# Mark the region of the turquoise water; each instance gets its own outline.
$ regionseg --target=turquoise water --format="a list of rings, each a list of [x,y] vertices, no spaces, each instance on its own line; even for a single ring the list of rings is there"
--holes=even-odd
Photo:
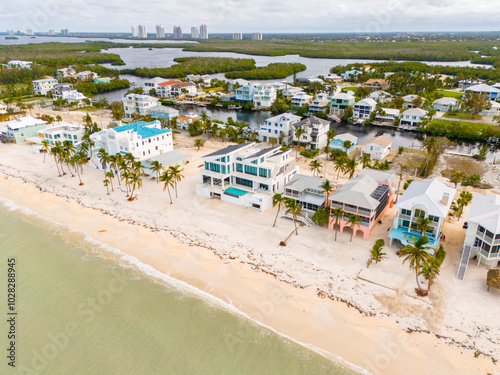
[[[240,196],[248,194],[248,192],[246,191],[231,187],[229,188],[228,188],[224,191],[226,192],[233,195]]]
[[[7,359],[0,360],[0,374],[122,374],[334,374],[339,375],[355,373],[311,350],[247,319],[229,307],[176,280],[154,272],[152,268],[142,265],[135,259],[89,239],[86,235],[42,218],[23,209],[7,208],[4,201],[0,206],[0,283],[6,283],[7,258],[16,258],[17,288],[16,369],[7,368]],[[0,315],[5,318],[7,302],[5,294],[0,292]],[[2,325],[0,343],[6,344],[6,326]]]

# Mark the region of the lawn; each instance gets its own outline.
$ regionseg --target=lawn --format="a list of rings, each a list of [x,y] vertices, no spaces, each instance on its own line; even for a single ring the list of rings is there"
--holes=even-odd
[[[450,91],[444,90],[437,90],[437,92],[445,97],[451,97],[459,99],[463,96],[463,93],[461,92]]]
[[[472,120],[472,115],[471,113],[455,112],[448,112],[444,114],[443,117],[448,118],[457,119],[468,120]],[[474,120],[480,120],[483,118],[479,115],[475,115],[474,118]]]
[[[353,86],[350,86],[342,88],[342,91],[345,92],[352,91],[356,93],[358,88],[358,87]]]

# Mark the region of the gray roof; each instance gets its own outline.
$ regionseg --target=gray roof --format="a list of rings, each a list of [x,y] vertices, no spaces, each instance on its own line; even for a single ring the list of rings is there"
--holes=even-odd
[[[365,175],[367,176],[358,176],[349,180],[349,181],[339,188],[338,188],[336,192],[330,195],[329,199],[347,204],[372,210],[375,210],[378,206],[379,202],[370,196],[378,187],[379,185],[371,176]]]
[[[482,92],[486,92],[490,93],[493,92],[500,93],[500,89],[490,86],[486,84],[479,84],[472,86],[465,90],[465,91]]]
[[[405,110],[402,114],[404,116],[425,116],[427,115],[427,111],[424,110],[419,108],[413,108]]]
[[[204,157],[209,157],[220,156],[225,155],[245,147],[254,143],[250,142],[248,143],[232,145],[231,145],[219,150],[207,155],[203,156]]]
[[[399,208],[410,210],[421,207],[430,215],[444,218],[446,217],[457,190],[449,187],[435,178],[421,181],[413,181],[401,197],[396,205]],[[444,204],[442,200],[445,193],[449,194],[448,204]]]
[[[477,223],[494,234],[500,234],[500,195],[494,194],[485,194],[487,195],[474,194],[468,216],[468,221],[471,222]]]
[[[330,123],[331,122],[323,119],[321,119],[315,116],[310,116],[292,125],[295,126],[297,128],[301,127],[304,125],[309,126],[313,126],[314,124],[325,125],[329,125]]]
[[[395,175],[394,173],[385,171],[377,170],[369,168],[365,168],[357,175],[360,176],[369,176],[373,178],[375,180],[379,182],[390,182],[395,181]]]
[[[285,186],[285,188],[290,188],[297,191],[303,191],[307,189],[322,190],[321,186],[327,179],[309,176],[301,174],[295,174],[292,178]]]
[[[450,97],[442,97],[444,98],[437,99],[432,103],[434,104],[438,104],[447,105],[452,104],[450,105],[455,105],[459,102],[458,101],[456,98]]]
[[[154,156],[143,161],[144,167],[149,167],[153,161],[158,161],[164,166],[162,167],[167,167],[171,165],[174,165],[182,161],[189,159],[193,155],[185,154],[177,150],[173,150],[171,151]]]
[[[266,147],[259,150],[257,150],[257,152],[246,157],[245,158],[245,159],[256,158],[266,154],[273,151],[281,148],[281,146],[275,146],[273,147]]]

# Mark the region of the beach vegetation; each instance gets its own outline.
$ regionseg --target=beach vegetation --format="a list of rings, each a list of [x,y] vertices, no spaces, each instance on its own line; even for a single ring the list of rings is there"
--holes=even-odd
[[[286,78],[287,77],[301,71],[306,70],[306,65],[299,63],[272,63],[266,66],[255,68],[250,70],[238,71],[233,71],[225,73],[225,78],[240,78],[250,80],[265,80]]]
[[[194,147],[196,147],[198,152],[202,147],[204,147],[205,142],[202,138],[198,138],[194,140]]]
[[[408,244],[399,251],[399,255],[403,258],[403,263],[408,262],[410,269],[415,271],[416,282],[418,287],[417,292],[418,295],[425,295],[420,285],[418,277],[421,271],[422,265],[430,260],[432,256],[429,252],[431,248],[427,245],[429,241],[427,237],[423,236],[413,243]]]
[[[294,229],[290,234],[285,240],[280,242],[281,247],[282,246],[286,246],[287,242],[294,232],[297,236],[298,234],[298,228],[297,221],[298,217],[302,215],[302,206],[294,199],[287,199],[285,205],[285,213],[287,214],[291,214],[293,219]],[[301,222],[300,226],[304,225]]]
[[[281,195],[283,194],[275,193],[273,196],[273,207],[277,207],[277,211],[273,225],[274,228],[276,225],[277,219],[280,212],[283,207],[285,206],[286,202],[286,198]]]
[[[361,223],[361,218],[357,215],[352,214],[348,216],[348,218],[347,222],[352,231],[350,239],[350,241],[351,243],[354,235],[354,231],[355,227]]]
[[[327,226],[329,224],[330,216],[330,211],[329,207],[321,207],[312,215],[311,219],[315,224],[321,227]]]
[[[170,192],[170,188],[174,188],[175,184],[174,178],[170,170],[168,168],[166,171],[165,169],[159,178],[160,182],[161,180],[164,184],[163,190],[164,192],[166,188],[167,189],[169,196],[170,200],[170,204],[174,204],[173,203],[172,197]]]
[[[371,256],[367,264],[368,268],[372,262],[378,263],[383,260],[386,256],[387,254],[384,252],[382,250],[385,244],[384,240],[382,239],[377,239],[374,244],[370,253],[372,255]]]
[[[334,221],[335,231],[335,241],[337,240],[338,228],[340,222],[344,217],[345,213],[343,209],[341,208],[333,208],[331,211],[331,217],[332,217]]]
[[[323,163],[322,163],[317,159],[313,159],[309,164],[309,170],[313,172],[313,177],[319,176],[322,166],[323,168]]]

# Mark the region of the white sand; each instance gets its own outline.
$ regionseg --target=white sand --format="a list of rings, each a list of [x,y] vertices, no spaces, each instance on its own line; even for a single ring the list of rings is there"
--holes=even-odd
[[[455,277],[460,257],[459,247],[464,238],[462,223],[445,222],[447,259],[429,297],[415,298],[415,274],[395,254],[395,248],[384,248],[390,258],[367,269],[366,264],[371,247],[376,238],[385,238],[395,213],[393,208],[371,235],[371,241],[365,242],[359,237],[349,243],[350,231],[339,235],[336,243],[333,232],[323,228],[301,228],[298,236],[292,236],[287,247],[277,246],[292,230],[293,222],[278,218],[278,228],[271,228],[276,211],[270,209],[264,213],[195,195],[195,187],[199,180],[200,156],[223,146],[220,142],[207,142],[207,146],[198,152],[193,148],[179,147],[189,145],[193,140],[178,137],[177,149],[195,155],[184,171],[185,178],[179,186],[179,198],[171,205],[161,185],[149,180],[144,180],[144,187],[138,191],[138,200],[129,203],[119,189],[107,197],[102,181],[104,172],[86,167],[83,176],[84,186],[78,186],[78,178],[67,175],[58,179],[54,160],[48,155],[44,165],[42,155],[33,153],[29,145],[0,145],[0,173],[9,178],[0,177],[0,195],[56,221],[84,231],[95,239],[116,247],[163,272],[200,288],[233,304],[242,311],[292,338],[332,353],[375,374],[484,374],[498,371],[491,358],[500,359],[500,321],[498,311],[500,293],[496,290],[485,291],[486,268],[471,263],[465,281],[458,281]],[[327,173],[328,178],[337,176],[330,166]],[[475,358],[475,350],[486,354]],[[302,173],[309,169],[302,163]],[[408,334],[405,330],[422,331]]]

